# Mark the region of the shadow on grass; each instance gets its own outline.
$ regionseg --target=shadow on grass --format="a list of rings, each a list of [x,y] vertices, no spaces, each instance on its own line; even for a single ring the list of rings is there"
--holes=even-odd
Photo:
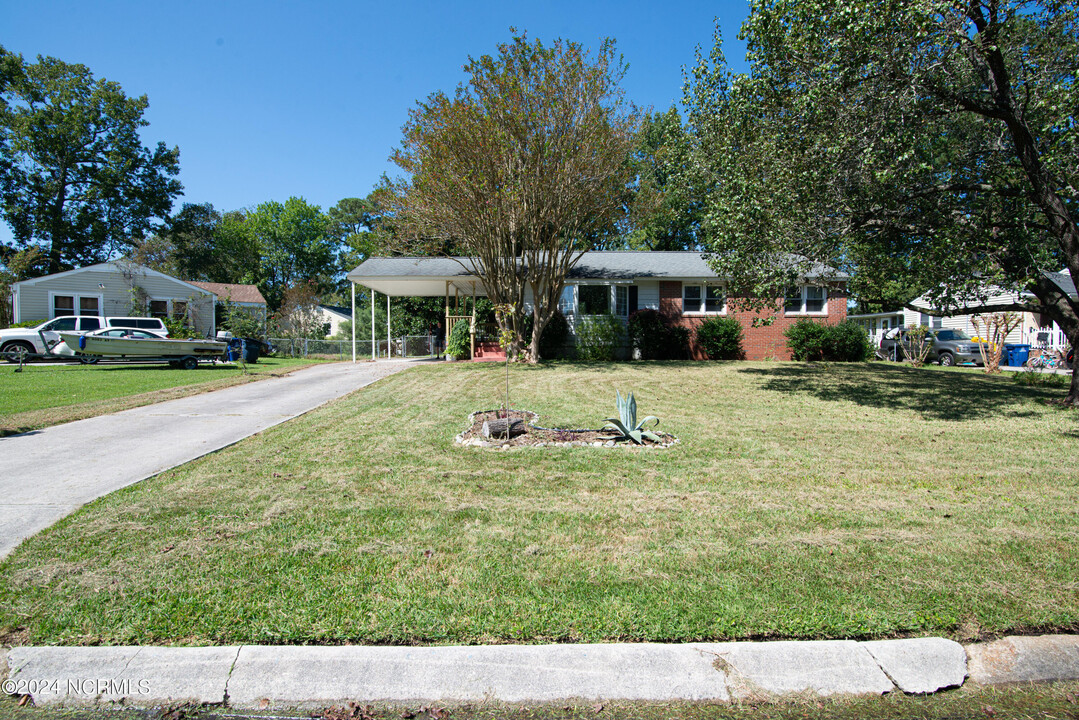
[[[946,371],[884,363],[838,365],[808,364],[789,364],[767,368],[745,368],[737,371],[762,379],[764,390],[789,394],[809,395],[825,401],[844,401],[867,407],[913,411],[928,419],[956,421],[995,417],[1030,417],[1037,414],[1032,406],[1058,396],[1061,390],[1020,386],[1002,375],[993,377],[967,372]]]

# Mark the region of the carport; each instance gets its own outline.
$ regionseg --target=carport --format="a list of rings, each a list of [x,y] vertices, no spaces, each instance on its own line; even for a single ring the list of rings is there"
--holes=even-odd
[[[475,318],[475,299],[486,294],[486,289],[476,270],[476,264],[472,258],[426,257],[374,257],[368,259],[347,274],[351,287],[352,341],[352,360],[356,362],[356,285],[364,286],[371,294],[371,315],[372,359],[376,359],[375,328],[375,298],[379,292],[386,296],[387,322],[387,341],[392,342],[390,313],[392,297],[445,297],[445,341],[447,347],[452,325],[461,319],[469,321],[471,351],[475,354],[476,325]],[[462,310],[462,299],[467,311],[471,297],[471,310],[466,315]]]

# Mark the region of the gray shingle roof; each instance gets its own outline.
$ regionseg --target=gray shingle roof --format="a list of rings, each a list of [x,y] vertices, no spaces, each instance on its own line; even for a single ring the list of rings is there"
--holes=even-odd
[[[1060,273],[1048,272],[1044,274],[1054,282],[1067,294],[1073,298],[1079,297],[1074,280],[1070,274],[1066,273]]]
[[[585,253],[568,274],[571,279],[603,279],[626,280],[637,278],[715,278],[715,273],[699,251],[597,251]],[[349,273],[349,278],[360,281],[365,278],[409,277],[424,278],[436,277],[443,278],[468,277],[476,274],[467,271],[461,264],[474,268],[472,260],[468,258],[424,257],[375,257],[367,260]],[[809,274],[813,277],[824,276],[837,279],[847,279],[847,274],[819,265]]]

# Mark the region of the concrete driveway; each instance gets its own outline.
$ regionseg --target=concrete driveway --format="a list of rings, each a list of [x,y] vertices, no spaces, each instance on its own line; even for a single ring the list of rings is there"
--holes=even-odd
[[[106,415],[0,439],[3,472],[0,476],[0,559],[6,556],[24,539],[49,526],[94,499],[234,443],[257,432],[300,415],[328,402],[417,363],[412,360],[389,360],[376,362],[325,364],[299,370],[280,377]]]

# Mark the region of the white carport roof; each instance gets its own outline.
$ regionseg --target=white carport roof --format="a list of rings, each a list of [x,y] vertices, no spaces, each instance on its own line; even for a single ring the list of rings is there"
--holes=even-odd
[[[426,257],[374,257],[367,260],[348,273],[347,277],[350,281],[386,295],[398,297],[405,296],[441,297],[447,294],[447,282],[450,295],[456,290],[468,295],[486,295],[484,285],[474,270],[474,266],[470,258]]]

